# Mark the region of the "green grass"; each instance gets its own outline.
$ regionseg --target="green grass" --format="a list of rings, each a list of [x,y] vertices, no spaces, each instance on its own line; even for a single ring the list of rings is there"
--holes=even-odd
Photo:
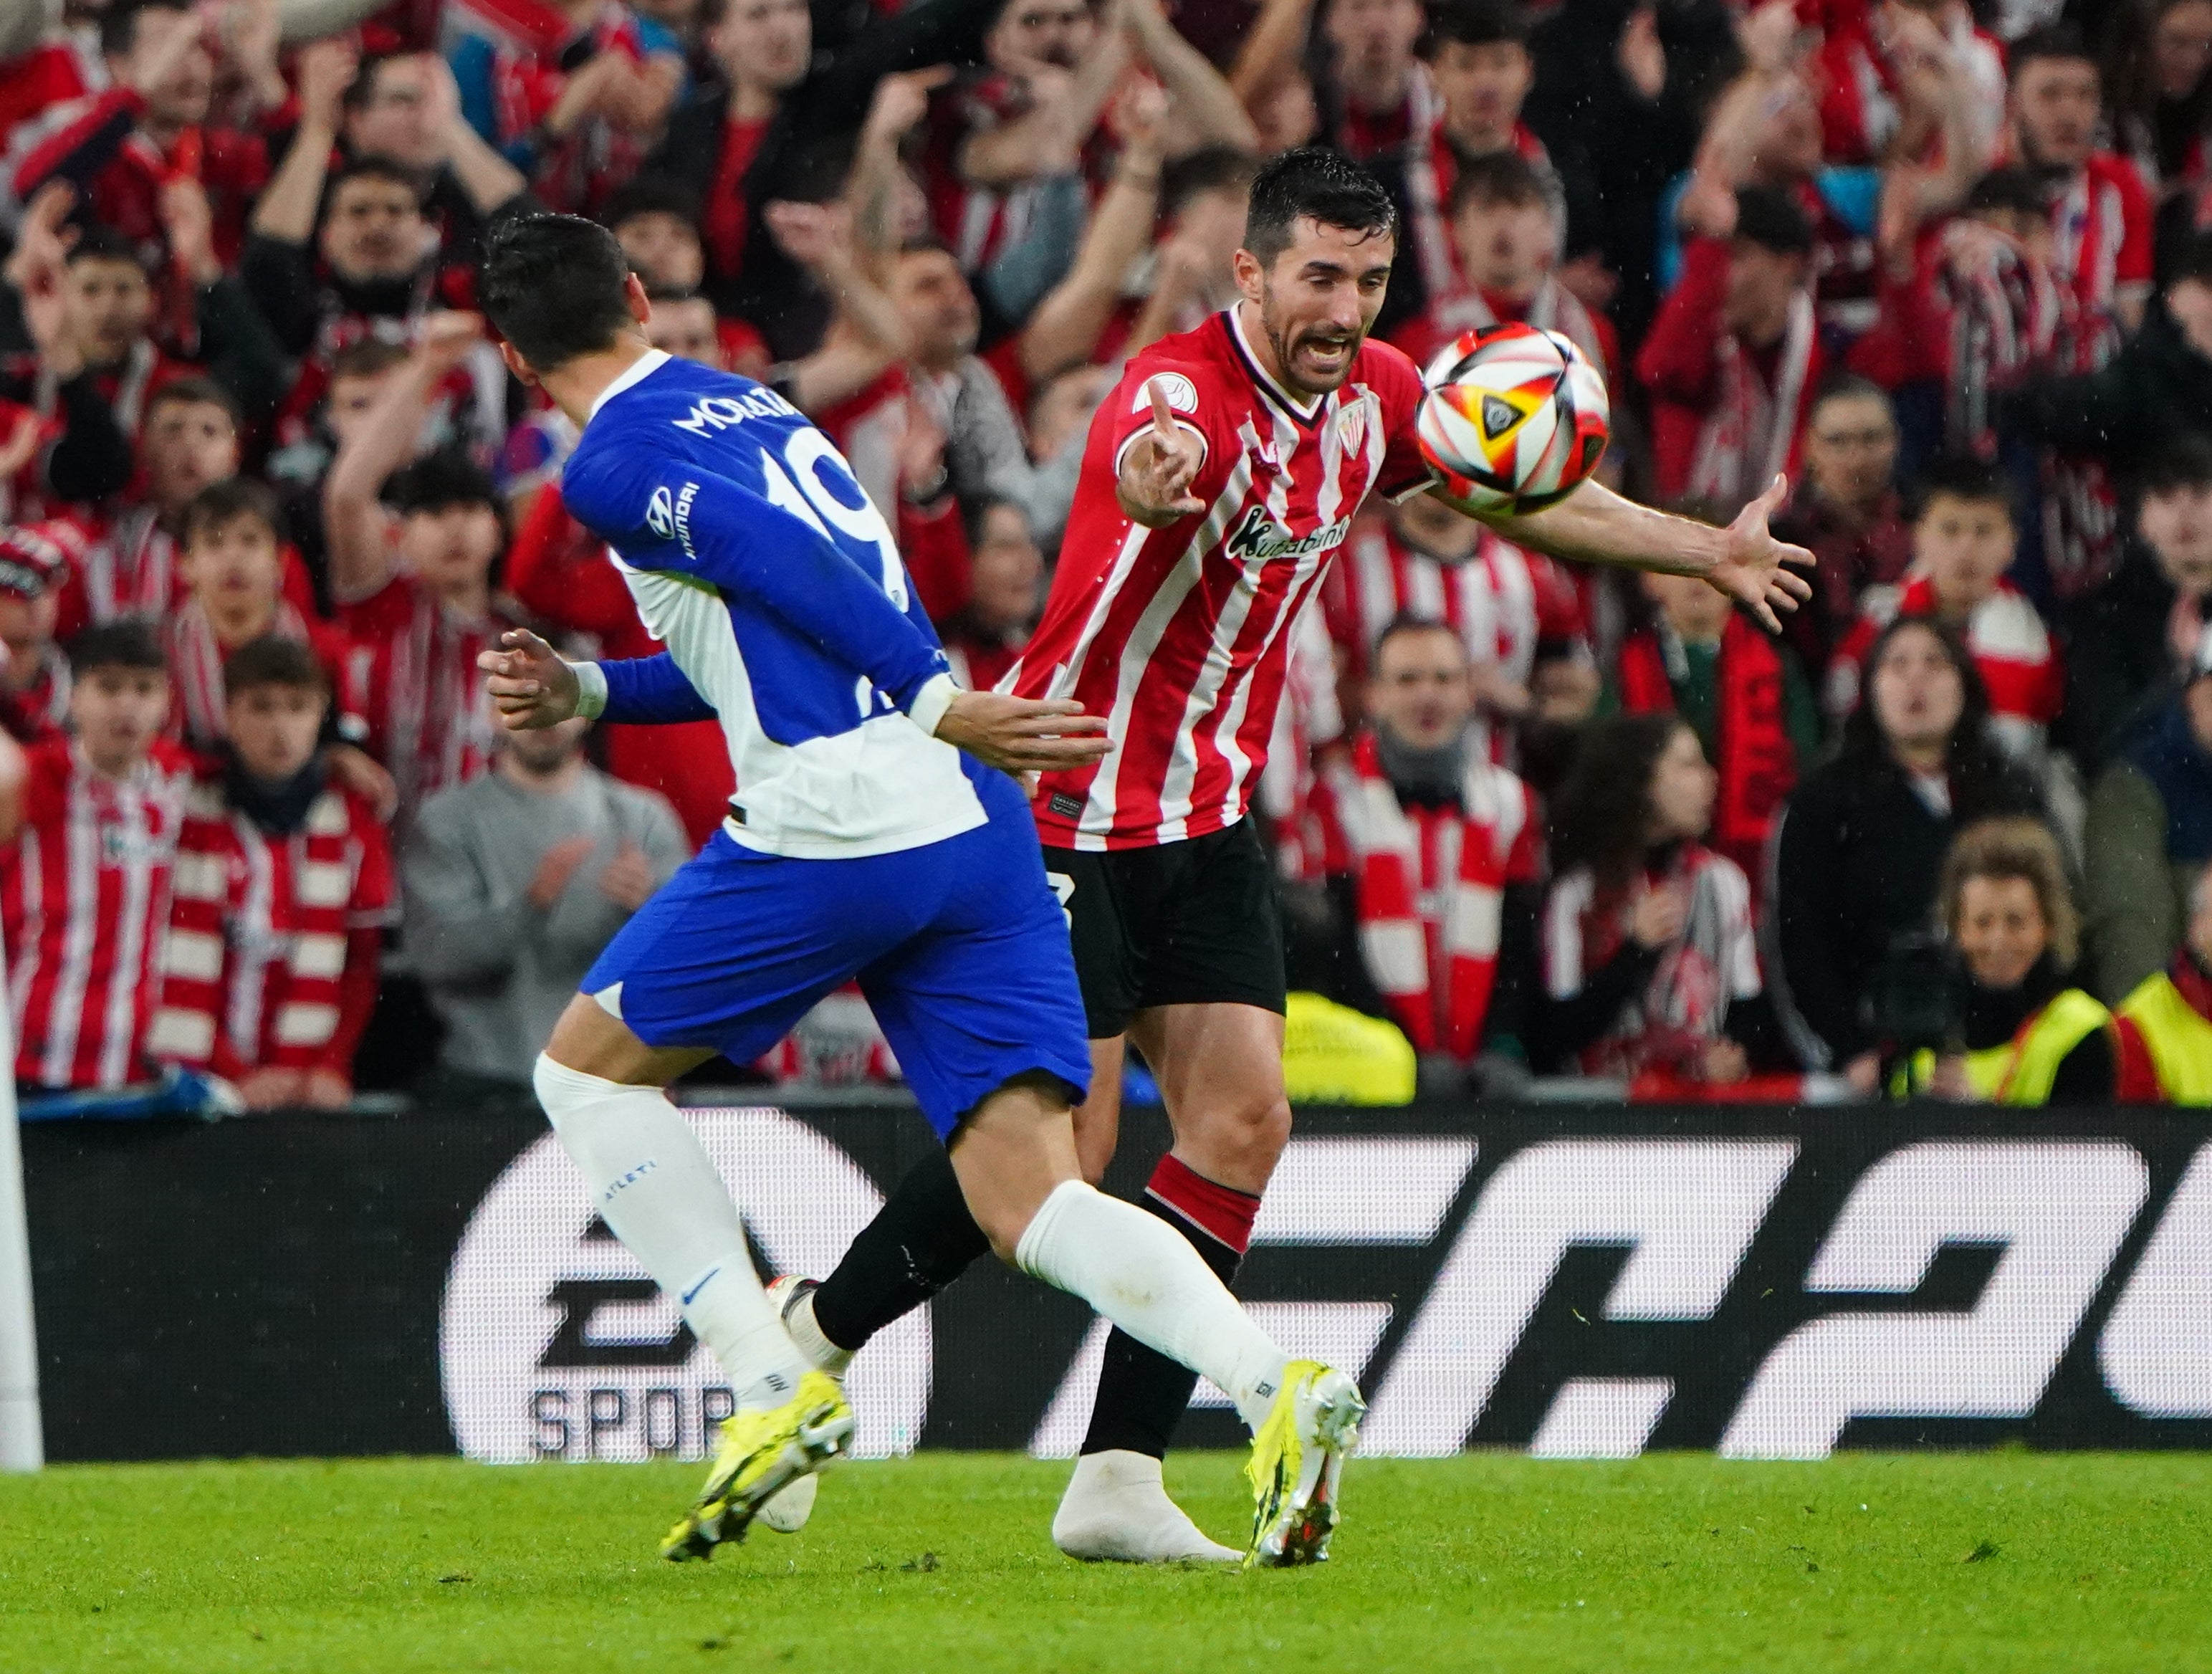
[[[14,1674],[85,1669],[372,1671],[845,1670],[862,1674],[1060,1671],[1406,1670],[2129,1670],[2212,1668],[2212,1460],[2202,1456],[2057,1456],[2007,1453],[1844,1457],[1818,1465],[1743,1465],[1686,1455],[1574,1465],[1492,1455],[1355,1464],[1334,1562],[1310,1572],[1250,1574],[1079,1567],[1058,1557],[1046,1537],[1063,1469],[996,1456],[945,1455],[840,1469],[826,1485],[813,1527],[795,1540],[763,1532],[711,1565],[666,1566],[651,1555],[697,1474],[689,1467],[544,1466],[503,1469],[408,1460],[53,1469],[39,1478],[0,1480],[0,1668]],[[1244,1512],[1235,1458],[1200,1454],[1170,1463],[1170,1484],[1213,1532],[1229,1534]]]

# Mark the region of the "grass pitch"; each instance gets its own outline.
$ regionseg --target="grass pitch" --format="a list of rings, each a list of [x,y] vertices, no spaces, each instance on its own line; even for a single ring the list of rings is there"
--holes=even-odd
[[[796,1539],[763,1531],[709,1565],[667,1566],[653,1551],[700,1474],[692,1466],[478,1468],[452,1460],[58,1468],[38,1478],[0,1480],[0,1667],[13,1674],[94,1669],[326,1671],[848,1669],[864,1674],[1061,1671],[1500,1670],[2161,1670],[2212,1667],[2212,1460],[2203,1457],[1996,1454],[1843,1457],[1819,1465],[1748,1465],[1675,1455],[1620,1464],[1557,1464],[1482,1454],[1437,1462],[1356,1461],[1333,1563],[1314,1571],[1251,1574],[1075,1566],[1054,1553],[1046,1533],[1064,1468],[1000,1456],[946,1455],[840,1468],[826,1483],[812,1528]],[[1249,1515],[1235,1458],[1200,1454],[1170,1462],[1170,1482],[1203,1525],[1230,1537]]]

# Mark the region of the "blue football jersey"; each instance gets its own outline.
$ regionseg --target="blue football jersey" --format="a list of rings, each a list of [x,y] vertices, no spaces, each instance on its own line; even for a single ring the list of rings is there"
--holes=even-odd
[[[938,841],[985,823],[986,815],[954,748],[929,735],[957,690],[934,630],[912,594],[891,532],[830,440],[778,394],[752,380],[653,351],[601,395],[562,473],[562,496],[574,517],[610,545],[648,630],[665,644],[688,691],[635,694],[640,664],[626,669],[609,718],[648,720],[712,712],[726,737],[738,788],[728,831],[745,846],[781,855],[852,855],[888,852]]]

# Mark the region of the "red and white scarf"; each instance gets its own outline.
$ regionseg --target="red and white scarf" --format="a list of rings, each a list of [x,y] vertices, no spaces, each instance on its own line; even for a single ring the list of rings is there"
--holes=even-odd
[[[1991,397],[2019,387],[2030,374],[2051,367],[2063,331],[2070,332],[2070,294],[2057,283],[2048,267],[2023,246],[1994,234],[1981,238],[1947,237],[1933,273],[1935,296],[1950,313],[1946,441],[1954,451],[1994,459],[1997,445]]]
[[[190,597],[166,618],[162,633],[175,699],[171,721],[191,748],[207,750],[227,737],[223,664],[227,654],[200,600]],[[309,626],[295,606],[281,596],[264,634],[306,643],[312,642]]]
[[[167,612],[178,587],[178,542],[162,526],[155,508],[143,505],[127,511],[110,525],[104,537],[90,546],[79,572],[91,621],[100,624],[124,617],[160,618]]]
[[[342,793],[328,788],[312,804],[301,831],[289,837],[271,836],[227,806],[220,784],[203,783],[190,795],[173,876],[170,925],[160,955],[161,1000],[148,1037],[147,1051],[165,1061],[234,1069],[316,1067],[339,1028],[356,862],[351,816]],[[280,874],[289,893],[277,899]],[[281,865],[273,850],[287,849]]]
[[[1724,335],[1717,347],[1718,397],[1703,423],[1686,489],[1690,496],[1732,508],[1751,499],[1789,465],[1800,427],[1799,419],[1815,345],[1815,313],[1812,297],[1802,290],[1792,295],[1772,387],[1733,333]]]
[[[1347,766],[1334,776],[1334,802],[1353,874],[1360,945],[1369,972],[1417,1050],[1471,1059],[1479,1047],[1495,980],[1504,893],[1516,849],[1537,830],[1534,795],[1517,777],[1469,751],[1457,810],[1404,806],[1382,769],[1376,735],[1362,733]]]

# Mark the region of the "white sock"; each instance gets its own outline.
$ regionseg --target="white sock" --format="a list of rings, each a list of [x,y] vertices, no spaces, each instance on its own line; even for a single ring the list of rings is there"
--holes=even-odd
[[[665,1291],[678,1300],[687,1323],[720,1360],[740,1406],[775,1406],[788,1398],[808,1367],[767,1298],[754,1269],[738,1212],[695,1133],[659,1088],[622,1085],[570,1069],[540,1054],[533,1073],[534,1087],[559,1138],[582,1174],[598,1212]]]
[[[1085,1300],[1128,1335],[1208,1378],[1231,1397],[1249,1427],[1258,1429],[1279,1389],[1286,1357],[1249,1317],[1182,1234],[1158,1216],[1099,1192],[1081,1181],[1069,1180],[1054,1188],[1019,1239],[1015,1261],[1024,1270]]]

